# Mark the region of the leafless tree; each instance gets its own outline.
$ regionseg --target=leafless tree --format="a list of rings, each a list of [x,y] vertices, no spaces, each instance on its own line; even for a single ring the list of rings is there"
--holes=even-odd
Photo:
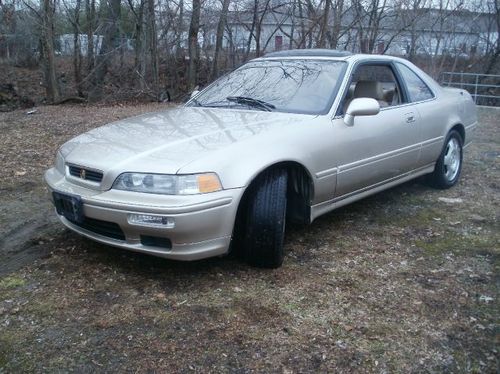
[[[490,30],[495,30],[495,32],[488,32],[488,38],[487,43],[486,56],[489,56],[489,60],[486,65],[485,74],[496,73],[500,72],[499,64],[500,56],[500,0],[494,0],[493,2],[489,2],[488,5],[489,9],[495,16],[492,21],[488,28]],[[496,34],[496,40],[492,41],[490,36],[493,35]]]
[[[197,85],[197,72],[199,57],[199,52],[198,33],[200,24],[201,4],[201,0],[192,0],[192,13],[190,25],[189,30],[189,54],[188,77],[188,89],[191,90]]]
[[[217,26],[216,41],[212,66],[211,73],[211,77],[212,79],[216,77],[218,73],[218,67],[220,63],[219,59],[223,41],[224,32],[230,1],[231,0],[222,0],[222,6]]]
[[[159,62],[157,42],[156,14],[155,11],[155,0],[148,0],[148,22],[147,22],[149,53],[149,61],[151,68],[150,74],[153,91],[156,98],[158,101],[160,99],[159,80]]]
[[[90,76],[91,87],[88,94],[89,101],[96,101],[102,98],[104,82],[106,76],[112,59],[116,52],[118,44],[118,20],[120,19],[121,9],[121,0],[106,0],[102,5],[105,7],[102,15],[101,22],[103,33],[103,40],[96,59],[96,65]]]
[[[38,10],[30,4],[26,2],[23,3],[31,10],[40,26],[40,38],[41,52],[44,76],[44,85],[46,93],[46,98],[48,102],[53,103],[60,100],[60,88],[58,83],[55,59],[54,34],[54,16],[56,9],[55,0],[42,0],[40,3],[40,9]]]
[[[63,0],[63,3],[66,9],[67,18],[71,25],[73,29],[73,70],[75,82],[75,86],[79,97],[83,97],[82,76],[82,60],[80,36],[81,32],[80,22],[81,0],[76,0],[74,4],[68,4],[68,2]]]
[[[89,74],[93,71],[94,67],[94,32],[96,20],[95,19],[96,17],[95,0],[85,0],[85,9],[87,28],[87,73]]]

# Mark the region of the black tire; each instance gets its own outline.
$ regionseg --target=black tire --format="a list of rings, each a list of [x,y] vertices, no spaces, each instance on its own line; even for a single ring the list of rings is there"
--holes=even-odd
[[[444,143],[443,149],[436,163],[435,169],[433,173],[429,175],[429,184],[434,187],[440,189],[447,189],[455,185],[458,181],[461,173],[463,157],[463,140],[460,134],[456,131],[452,130],[448,134]],[[456,165],[453,161],[457,161]]]
[[[286,197],[287,189],[287,174],[285,170],[279,169],[271,169],[260,176],[250,188],[247,204],[246,215],[246,226],[243,250],[244,258],[250,265],[267,268],[277,268],[282,265],[284,257],[283,245],[286,219],[286,209],[287,201]]]

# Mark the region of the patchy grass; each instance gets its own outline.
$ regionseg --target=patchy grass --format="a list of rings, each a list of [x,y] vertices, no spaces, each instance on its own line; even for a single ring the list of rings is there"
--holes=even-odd
[[[0,289],[6,290],[18,287],[25,285],[25,281],[24,279],[19,277],[20,276],[12,275],[14,276],[10,276],[0,279]]]
[[[75,134],[118,117],[157,108],[157,106],[97,107],[40,107],[37,115],[27,116],[22,112],[0,114],[0,128],[8,135],[0,141],[3,169],[1,221],[3,238],[13,238],[19,244],[0,254],[12,268],[0,280],[0,372],[42,371],[267,372],[443,372],[496,373],[499,366],[499,250],[500,130],[497,109],[480,109],[480,125],[475,143],[467,150],[462,178],[458,186],[446,191],[431,190],[418,180],[386,191],[317,219],[311,226],[289,228],[286,238],[287,257],[283,267],[274,271],[251,268],[231,257],[182,264],[132,253],[97,244],[60,228],[52,219],[51,207],[46,203],[41,176],[58,144]],[[29,152],[15,151],[13,139],[18,139]],[[440,201],[440,197],[461,198],[461,204]],[[24,256],[24,266],[19,267],[13,256]],[[34,153],[43,157],[32,163]],[[34,134],[44,132],[40,141]]]

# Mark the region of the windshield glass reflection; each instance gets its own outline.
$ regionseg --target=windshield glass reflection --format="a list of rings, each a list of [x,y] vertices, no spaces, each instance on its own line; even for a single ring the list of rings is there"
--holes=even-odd
[[[218,80],[187,104],[193,106],[239,108],[243,107],[258,110],[268,110],[293,113],[316,114],[325,114],[329,109],[338,89],[338,84],[343,74],[346,65],[343,61],[313,60],[283,60],[279,61],[266,60],[251,62]],[[234,98],[243,98],[238,100]]]

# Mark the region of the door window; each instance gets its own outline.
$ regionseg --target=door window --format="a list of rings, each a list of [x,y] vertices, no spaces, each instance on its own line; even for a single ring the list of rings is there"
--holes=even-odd
[[[372,65],[368,64],[363,64],[357,68],[354,74],[347,94],[341,107],[344,114],[352,99],[366,97],[376,99],[379,103],[381,108],[399,105],[402,101],[400,88],[391,67],[387,65],[376,64]]]

